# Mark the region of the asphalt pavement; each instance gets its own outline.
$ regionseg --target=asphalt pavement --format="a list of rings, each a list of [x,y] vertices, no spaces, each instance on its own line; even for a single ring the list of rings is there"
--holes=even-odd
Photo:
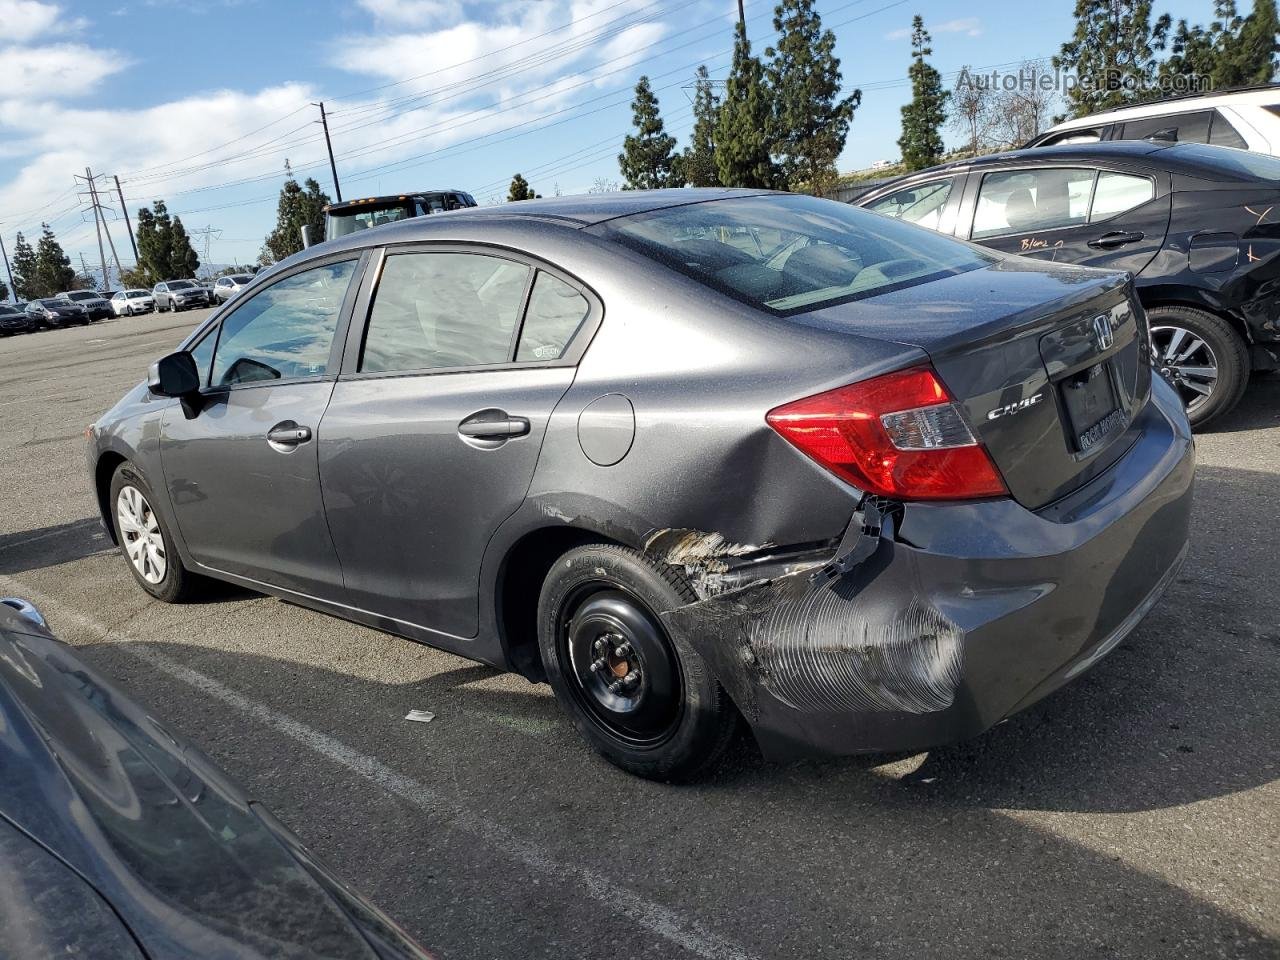
[[[145,596],[100,530],[83,457],[83,431],[205,314],[148,315],[0,340],[0,591],[39,602],[56,632],[234,774],[346,877],[445,960],[504,958],[1069,958],[1280,957],[1280,603],[1280,377],[1256,378],[1241,408],[1200,438],[1196,512],[1190,558],[1172,590],[1128,640],[1087,676],[972,743],[913,756],[767,765],[744,745],[710,783],[673,788],[629,778],[593,756],[561,717],[547,689],[453,656],[231,587],[194,606],[165,606]],[[435,714],[429,724],[404,721],[411,708]]]

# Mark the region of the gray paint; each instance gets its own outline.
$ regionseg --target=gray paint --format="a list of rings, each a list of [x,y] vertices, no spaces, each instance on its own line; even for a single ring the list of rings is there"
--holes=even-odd
[[[597,466],[611,466],[620,462],[630,450],[635,438],[635,417],[633,405],[626,397],[619,394],[610,394],[593,401],[585,407],[578,420],[578,437],[584,454]]]
[[[1185,544],[1192,455],[1185,417],[1165,386],[1150,384],[1143,317],[1130,309],[1131,287],[1122,275],[996,256],[990,266],[960,276],[784,319],[731,300],[582,228],[628,211],[724,195],[718,191],[668,191],[611,198],[562,199],[439,214],[320,244],[260,277],[210,324],[271,282],[316,261],[369,251],[339,325],[331,374],[257,419],[248,405],[233,435],[246,444],[246,460],[185,455],[197,432],[218,427],[138,388],[99,421],[88,456],[100,483],[102,455],[129,457],[164,493],[154,506],[175,522],[175,548],[188,567],[537,678],[530,617],[512,622],[501,611],[501,590],[530,576],[507,561],[523,544],[562,532],[629,545],[686,573],[700,600],[663,616],[701,651],[771,753],[876,749],[946,740],[983,730],[1040,690],[1134,609]],[[496,250],[572,281],[593,304],[590,321],[565,356],[553,362],[391,376],[360,375],[356,361],[380,256],[378,249]],[[766,425],[766,412],[791,400],[931,360],[1008,479],[1014,498],[887,506],[894,523],[864,525],[864,494],[811,462]],[[986,421],[986,412],[1040,395],[1096,357],[1071,333],[1076,323],[1113,309],[1118,320],[1114,348],[1128,381],[1128,425],[1086,456],[1072,455],[1056,404],[1036,403],[1009,417]],[[457,434],[461,421],[486,410],[528,418],[529,434],[479,448]],[[181,521],[190,497],[209,493],[209,523],[221,516],[244,537],[218,554]],[[263,526],[240,520],[239,482],[297,493]],[[623,395],[634,416],[634,434],[625,457],[606,466],[617,450],[592,405]],[[280,456],[252,431],[288,418],[314,427],[313,449]]]

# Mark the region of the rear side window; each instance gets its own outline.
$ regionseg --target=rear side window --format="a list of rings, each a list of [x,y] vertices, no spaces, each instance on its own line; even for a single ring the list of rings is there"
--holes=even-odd
[[[942,212],[950,195],[954,181],[952,177],[917,185],[895,192],[870,203],[868,207],[876,212],[935,230],[939,228]]]
[[[974,240],[1013,233],[1063,228],[1086,223],[1095,172],[1084,168],[1044,168],[1039,170],[992,173],[984,176],[979,193],[972,233]]]
[[[1228,119],[1220,111],[1214,110],[1208,142],[1212,145],[1223,146],[1241,149],[1249,149],[1246,141],[1232,125]]]
[[[1101,171],[1098,176],[1090,217],[1090,221],[1103,220],[1145,203],[1154,197],[1154,183],[1145,177],[1108,171]]]
[[[536,276],[521,334],[516,357],[517,361],[546,361],[559,359],[589,313],[589,303],[577,289],[550,274],[540,271]]]
[[[387,257],[370,314],[360,365],[360,372],[382,373],[488,365],[508,362],[530,268],[523,264],[490,255],[467,253],[406,253]]]
[[[1177,142],[1186,143],[1206,143],[1209,138],[1209,129],[1213,111],[1194,112],[1128,120],[1123,125],[1120,139],[1131,140],[1143,140],[1155,134],[1169,131]]]
[[[326,371],[340,310],[357,261],[350,260],[314,268],[283,279],[261,290],[223,319],[212,368],[211,385],[229,385],[324,375]]]

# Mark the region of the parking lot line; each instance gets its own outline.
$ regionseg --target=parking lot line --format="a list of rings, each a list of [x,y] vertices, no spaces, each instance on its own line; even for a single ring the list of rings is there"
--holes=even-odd
[[[592,870],[557,860],[536,844],[519,837],[498,824],[462,809],[439,794],[428,784],[407,775],[329,735],[246,696],[215,679],[146,647],[143,641],[116,633],[113,628],[81,613],[11,577],[0,577],[0,593],[20,595],[37,603],[47,616],[54,612],[58,623],[72,622],[117,646],[129,655],[299,743],[332,762],[347,769],[480,843],[557,883],[578,885],[590,898],[693,955],[711,960],[757,960],[753,955],[721,937],[703,925]]]

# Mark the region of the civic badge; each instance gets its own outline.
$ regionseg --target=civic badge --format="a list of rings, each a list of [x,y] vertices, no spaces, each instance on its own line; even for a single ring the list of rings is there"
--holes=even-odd
[[[1100,351],[1105,351],[1111,348],[1114,342],[1114,333],[1112,328],[1110,316],[1106,314],[1100,314],[1094,318],[1092,322],[1095,340]]]

